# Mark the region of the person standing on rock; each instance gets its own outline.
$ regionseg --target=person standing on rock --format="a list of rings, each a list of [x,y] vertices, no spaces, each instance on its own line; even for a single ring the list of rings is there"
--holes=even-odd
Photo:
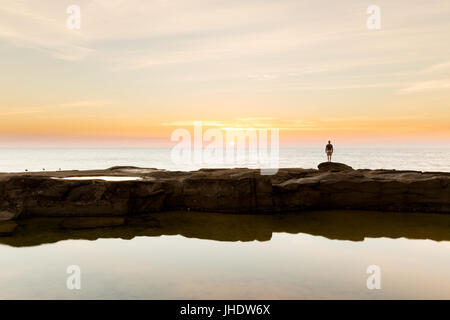
[[[331,162],[331,158],[333,153],[333,144],[332,146],[331,141],[328,141],[328,144],[326,146],[325,151],[327,155],[327,158],[328,162]]]

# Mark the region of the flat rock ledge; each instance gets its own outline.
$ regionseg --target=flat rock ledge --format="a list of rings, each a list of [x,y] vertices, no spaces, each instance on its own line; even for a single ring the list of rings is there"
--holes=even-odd
[[[450,213],[450,173],[385,170],[355,170],[343,164],[333,163],[321,163],[318,170],[292,168],[280,169],[276,175],[260,175],[260,170],[246,169],[205,169],[189,172],[180,172],[131,167],[114,167],[106,170],[9,173],[0,173],[0,224],[14,219],[32,217],[121,217],[134,214],[178,210],[186,210],[211,212],[256,213],[270,213],[315,210],[340,210],[344,209],[389,211]],[[70,177],[90,177],[92,176],[138,177],[141,179],[126,181],[110,181],[95,179],[81,180],[63,179]],[[122,224],[122,219],[108,221],[110,225]],[[66,225],[67,228],[90,227],[82,225]],[[13,227],[4,225],[5,230]]]

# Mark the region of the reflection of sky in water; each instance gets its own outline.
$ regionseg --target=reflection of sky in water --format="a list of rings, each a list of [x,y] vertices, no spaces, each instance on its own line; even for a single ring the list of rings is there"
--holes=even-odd
[[[271,241],[259,242],[225,242],[185,238],[181,236],[137,237],[132,240],[102,239],[96,241],[70,240],[34,247],[17,248],[1,245],[0,298],[90,298],[119,299],[134,298],[157,299],[284,298],[288,299],[323,298],[450,298],[450,242],[446,241],[371,238],[358,242],[335,240],[303,234],[274,233]],[[66,289],[66,267],[72,264],[80,265],[82,272],[82,291],[70,291]],[[366,267],[372,264],[380,265],[382,272],[382,289],[370,291],[366,287]]]

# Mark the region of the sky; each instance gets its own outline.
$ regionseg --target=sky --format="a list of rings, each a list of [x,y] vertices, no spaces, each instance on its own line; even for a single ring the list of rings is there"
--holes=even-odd
[[[0,117],[0,146],[145,146],[170,144],[171,132],[180,128],[191,130],[194,121],[202,121],[205,128],[278,128],[282,145],[314,145],[330,139],[344,145],[372,144],[449,145],[450,135],[450,0],[374,0],[309,1],[295,0],[43,0],[0,0]],[[80,30],[67,29],[67,7],[77,4],[82,12]],[[377,4],[381,11],[381,29],[375,30],[367,28],[367,7]]]

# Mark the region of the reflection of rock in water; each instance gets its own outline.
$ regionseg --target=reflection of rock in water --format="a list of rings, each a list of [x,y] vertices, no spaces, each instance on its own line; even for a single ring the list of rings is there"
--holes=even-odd
[[[59,226],[62,229],[90,229],[111,227],[122,226],[125,222],[125,218],[121,217],[106,217],[102,218],[90,217],[81,218],[80,216],[75,218],[69,218],[62,220]]]
[[[429,239],[437,241],[450,241],[450,216],[441,214],[391,213],[347,211],[317,211],[292,214],[260,215],[242,215],[210,213],[182,212],[173,212],[155,213],[143,216],[131,216],[119,221],[120,218],[75,218],[35,218],[18,221],[19,225],[13,236],[0,238],[0,243],[18,247],[25,246],[31,246],[71,239],[95,240],[101,238],[112,238],[131,239],[138,236],[146,236],[179,235],[189,238],[206,239],[218,241],[267,241],[271,239],[273,233],[302,233],[334,239],[360,241],[367,237],[372,238],[385,237],[392,238]]]

